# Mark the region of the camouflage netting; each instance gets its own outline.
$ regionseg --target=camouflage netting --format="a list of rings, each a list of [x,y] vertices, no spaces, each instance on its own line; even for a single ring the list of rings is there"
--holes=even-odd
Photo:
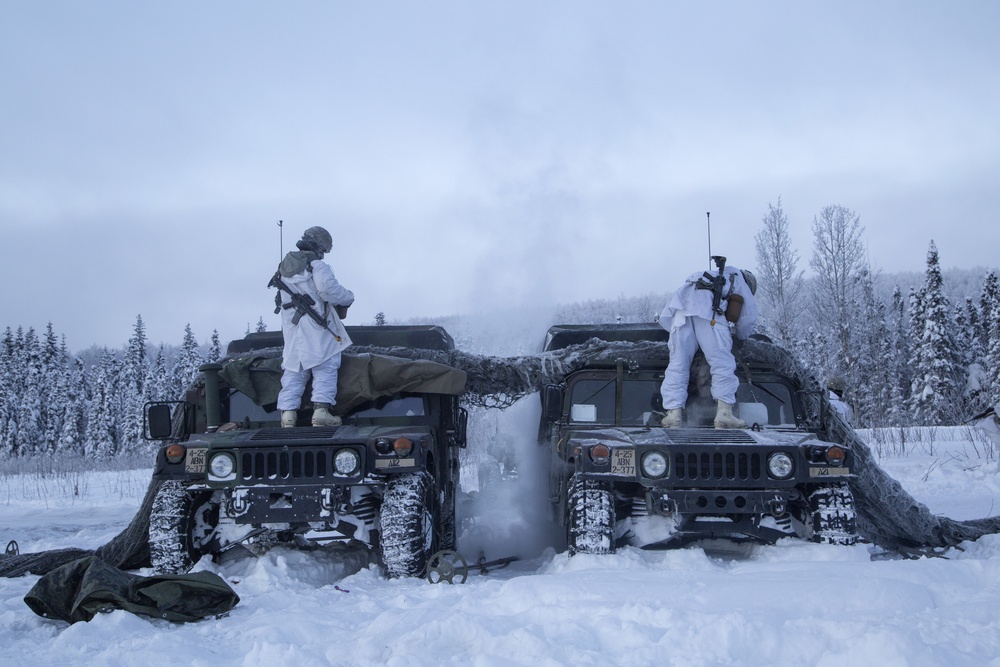
[[[858,530],[868,541],[890,550],[951,547],[987,534],[1000,532],[1000,518],[959,521],[933,515],[926,506],[918,502],[877,464],[870,449],[831,408],[825,391],[784,349],[752,338],[742,345],[738,357],[743,367],[751,370],[756,363],[765,364],[800,382],[808,422],[817,428],[826,422],[825,439],[850,445],[854,451],[856,477],[850,481],[856,504]],[[351,354],[369,353],[432,361],[462,370],[467,376],[465,399],[470,405],[502,409],[552,383],[559,383],[566,375],[591,363],[602,361],[666,359],[666,343],[638,343],[610,342],[594,339],[586,343],[540,354],[505,358],[477,355],[461,351],[438,351],[409,348],[352,347]],[[158,486],[154,481],[150,486],[137,515],[125,530],[95,552],[78,549],[67,549],[12,556],[0,556],[0,576],[11,577],[27,573],[41,574],[80,557],[95,553],[110,564],[123,569],[135,569],[149,564],[147,539],[150,507]],[[254,353],[261,357],[278,356],[279,350]]]
[[[60,566],[93,554],[108,564],[126,570],[131,570],[150,565],[148,541],[149,518],[153,500],[161,483],[154,479],[150,484],[138,511],[126,528],[108,542],[95,550],[88,550],[71,548],[24,554],[0,556],[0,577],[15,577],[27,574],[42,575]]]

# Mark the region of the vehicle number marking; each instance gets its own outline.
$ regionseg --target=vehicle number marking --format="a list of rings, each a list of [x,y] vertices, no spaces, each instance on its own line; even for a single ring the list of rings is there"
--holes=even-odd
[[[185,460],[185,472],[192,473],[204,473],[206,470],[206,460],[207,448],[189,448]]]
[[[635,458],[635,451],[632,449],[613,449],[611,461],[611,473],[615,475],[632,476],[636,475]]]
[[[848,468],[844,467],[810,467],[810,477],[814,478],[817,477],[825,477],[848,476],[850,473]]]
[[[375,466],[377,469],[382,468],[411,467],[415,465],[415,458],[406,458],[402,459],[394,458],[392,459],[376,459]]]

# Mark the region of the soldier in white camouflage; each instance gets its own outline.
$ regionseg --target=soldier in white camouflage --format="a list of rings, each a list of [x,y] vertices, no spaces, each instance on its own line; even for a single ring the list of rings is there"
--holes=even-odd
[[[305,231],[301,240],[296,243],[298,250],[289,252],[281,262],[276,277],[289,291],[279,289],[280,307],[284,340],[281,387],[276,406],[281,412],[281,427],[295,427],[306,382],[312,377],[313,426],[339,426],[342,420],[330,411],[336,402],[337,384],[342,352],[352,343],[337,311],[354,303],[354,294],[338,282],[331,267],[321,259],[332,250],[332,237],[324,227],[313,226]],[[312,307],[314,314],[303,318],[302,305]]]
[[[751,334],[759,313],[755,298],[756,280],[751,272],[725,265],[725,257],[714,258],[719,266],[718,274],[703,272],[692,274],[676,292],[660,315],[659,324],[670,332],[668,343],[669,361],[661,388],[661,394],[666,415],[661,421],[664,427],[677,427],[683,424],[683,409],[687,400],[691,364],[698,347],[703,352],[711,370],[711,392],[718,406],[714,422],[715,428],[744,428],[748,425],[732,412],[739,383],[736,373],[736,362],[732,351],[733,337],[743,341]]]

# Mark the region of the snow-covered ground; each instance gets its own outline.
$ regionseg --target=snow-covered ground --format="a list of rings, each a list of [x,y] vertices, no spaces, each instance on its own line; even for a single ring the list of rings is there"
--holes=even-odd
[[[696,548],[665,552],[622,551],[612,556],[568,556],[547,544],[528,488],[483,508],[476,530],[464,537],[459,547],[473,557],[483,547],[489,558],[520,550],[524,559],[485,575],[473,574],[464,585],[432,584],[419,579],[388,580],[359,553],[300,552],[280,547],[257,559],[196,566],[223,575],[242,599],[228,616],[189,624],[173,624],[116,611],[73,626],[35,616],[21,599],[38,578],[0,579],[0,665],[262,665],[636,665],[946,665],[950,667],[1000,665],[1000,536],[989,536],[935,559],[875,560],[870,545],[843,547],[814,545],[793,540],[739,554],[709,553]],[[145,489],[149,470],[38,477],[34,475],[0,476],[0,547],[14,538],[24,552],[60,547],[97,547],[118,532],[131,518]],[[995,445],[971,440],[966,429],[941,429],[878,444],[883,466],[931,510],[957,518],[974,518],[1000,511],[1000,488]],[[515,485],[533,483],[532,470],[521,470]]]

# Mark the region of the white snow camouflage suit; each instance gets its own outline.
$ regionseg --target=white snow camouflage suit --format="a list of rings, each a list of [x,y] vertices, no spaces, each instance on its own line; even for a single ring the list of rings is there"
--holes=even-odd
[[[281,308],[282,330],[284,338],[282,388],[278,395],[277,408],[282,411],[299,409],[305,386],[311,373],[313,381],[311,402],[335,404],[338,374],[342,351],[352,343],[333,306],[350,306],[354,301],[354,294],[338,282],[331,267],[320,259],[316,253],[305,251],[292,251],[287,254],[278,267],[282,280],[292,291],[310,296],[314,301],[313,309],[326,318],[329,328],[339,336],[340,341],[306,314],[296,323],[291,322],[297,311],[293,308]],[[281,289],[281,305],[289,303],[292,297]]]
[[[732,335],[743,341],[751,334],[759,313],[755,299],[740,270],[726,265],[724,272],[726,280],[720,309],[725,312],[730,294],[737,294],[744,298],[741,315],[732,328],[723,315],[717,315],[713,327],[712,290],[695,288],[696,282],[704,276],[704,272],[695,273],[688,277],[661,313],[659,323],[670,332],[668,344],[670,359],[661,388],[664,410],[683,408],[686,404],[691,363],[699,346],[702,350],[710,367],[712,377],[711,388],[713,398],[733,405],[739,384],[736,374],[736,362],[732,352]]]

